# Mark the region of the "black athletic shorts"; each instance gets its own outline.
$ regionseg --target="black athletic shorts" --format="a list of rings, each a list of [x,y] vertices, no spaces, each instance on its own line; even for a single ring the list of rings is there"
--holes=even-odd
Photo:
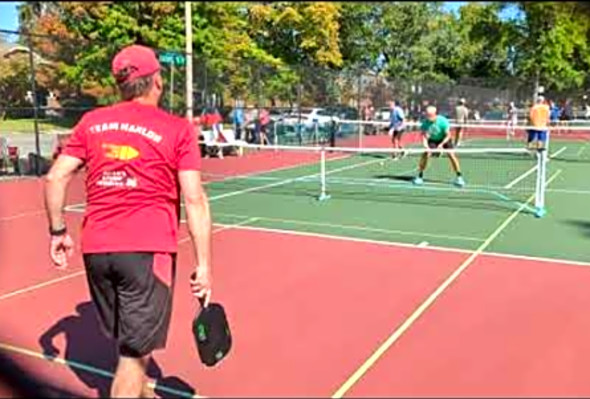
[[[436,141],[428,140],[428,146],[430,149],[434,149],[438,147],[441,143],[440,141]],[[444,149],[454,149],[453,144],[451,140],[448,140],[443,146]]]
[[[154,350],[164,348],[166,343],[171,316],[175,272],[176,254],[136,252],[132,253],[117,253],[83,254],[89,288],[103,328],[108,336],[116,339],[122,356],[137,358],[145,356]]]

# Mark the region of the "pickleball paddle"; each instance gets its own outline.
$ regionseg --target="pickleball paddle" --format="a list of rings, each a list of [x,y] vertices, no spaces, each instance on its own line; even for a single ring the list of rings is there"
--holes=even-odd
[[[204,303],[204,299],[198,298],[201,306],[193,321],[192,330],[197,349],[202,363],[209,367],[214,366],[227,356],[230,351],[232,344],[232,337],[225,310],[221,304],[211,302],[205,308]]]

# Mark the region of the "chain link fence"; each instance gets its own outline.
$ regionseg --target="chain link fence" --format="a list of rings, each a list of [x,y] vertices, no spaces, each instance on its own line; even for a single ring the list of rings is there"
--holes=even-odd
[[[341,121],[387,120],[390,101],[395,99],[404,108],[411,119],[418,119],[427,104],[435,104],[441,113],[453,118],[455,106],[460,98],[465,98],[473,116],[490,120],[504,119],[508,103],[513,101],[524,114],[532,102],[534,88],[530,81],[519,79],[484,79],[464,78],[457,82],[439,82],[389,78],[365,69],[336,70],[306,65],[269,65],[256,60],[240,59],[234,60],[193,57],[193,112],[196,117],[216,108],[229,128],[235,126],[235,109],[243,109],[245,116],[243,130],[252,132],[256,130],[262,109],[269,112],[271,121],[269,138],[271,142],[304,144],[327,138],[333,126],[330,122],[336,118]],[[110,69],[112,57],[125,43],[74,40],[50,36],[27,35],[0,29],[0,159],[5,160],[10,147],[18,149],[19,169],[25,173],[44,173],[59,144],[84,113],[95,108],[115,103],[118,97]],[[163,108],[179,116],[186,115],[186,54],[182,51],[156,49],[162,68],[161,73],[166,87],[160,102]],[[569,101],[577,118],[586,113],[582,90],[546,93],[559,102]],[[348,143],[354,143],[359,135],[372,133],[358,123],[341,122],[337,134],[340,139],[353,138]],[[246,137],[257,141],[256,133]]]

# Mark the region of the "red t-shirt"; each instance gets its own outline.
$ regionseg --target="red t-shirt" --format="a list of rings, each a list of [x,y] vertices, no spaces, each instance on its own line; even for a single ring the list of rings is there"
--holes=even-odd
[[[167,113],[159,108],[130,101],[92,111],[84,115],[75,128],[62,153],[85,161],[88,170],[86,179],[87,207],[83,222],[82,249],[83,253],[124,252],[176,252],[180,202],[177,174],[178,170],[200,170],[201,162],[197,138],[192,125],[186,120]]]

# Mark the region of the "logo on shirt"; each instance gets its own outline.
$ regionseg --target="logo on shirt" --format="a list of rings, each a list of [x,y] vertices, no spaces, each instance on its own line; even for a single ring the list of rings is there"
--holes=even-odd
[[[103,187],[118,187],[122,188],[125,187],[133,189],[137,187],[138,183],[137,178],[129,175],[124,171],[104,171],[100,179],[96,184]]]
[[[133,147],[125,145],[103,144],[102,146],[105,151],[104,155],[108,158],[115,159],[123,161],[127,161],[135,159],[139,156],[139,151]]]

